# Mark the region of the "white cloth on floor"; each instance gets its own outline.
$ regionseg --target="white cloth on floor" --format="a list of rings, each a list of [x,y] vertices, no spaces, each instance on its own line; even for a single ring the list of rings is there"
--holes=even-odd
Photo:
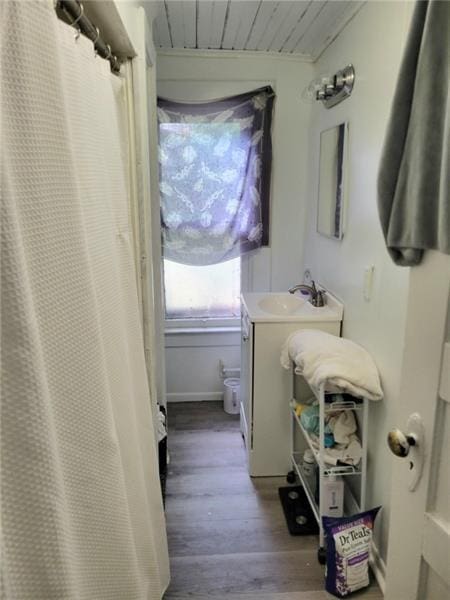
[[[328,420],[328,424],[334,436],[335,443],[340,444],[349,444],[351,434],[355,433],[357,429],[356,419],[352,410],[344,410],[346,411],[341,411],[335,416],[330,416]]]
[[[158,412],[158,425],[157,429],[158,435],[158,442],[161,442],[167,435],[166,421],[166,417],[163,412],[159,409]]]
[[[280,359],[281,364],[285,369],[289,369],[292,361],[296,364],[295,372],[303,376],[311,387],[318,388],[321,384],[326,383],[326,390],[333,393],[348,393],[359,398],[367,398],[371,400],[382,400],[383,394],[377,368],[372,358],[366,350],[354,342],[315,329],[303,329],[295,332],[289,336],[283,346]]]

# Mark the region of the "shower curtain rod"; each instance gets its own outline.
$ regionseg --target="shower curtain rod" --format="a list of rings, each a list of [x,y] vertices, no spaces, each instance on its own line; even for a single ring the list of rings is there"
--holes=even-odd
[[[61,11],[65,16],[68,23],[78,29],[84,35],[93,42],[97,54],[110,62],[111,70],[115,73],[119,73],[120,69],[120,62],[117,56],[113,55],[110,47],[102,38],[98,29],[84,13],[83,5],[77,0],[56,0],[55,6],[58,16],[61,16]]]

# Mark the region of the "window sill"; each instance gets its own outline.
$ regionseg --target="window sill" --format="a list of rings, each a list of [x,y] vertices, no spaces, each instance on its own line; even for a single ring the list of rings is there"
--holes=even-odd
[[[165,327],[165,335],[177,335],[184,334],[188,335],[197,334],[206,334],[229,333],[240,333],[241,329],[240,327],[233,325],[234,326],[213,326],[193,327],[195,326],[187,327]]]
[[[174,326],[173,322],[168,328],[166,321],[165,336],[165,348],[195,348],[210,347],[221,348],[229,346],[240,346],[240,338],[241,328],[235,324],[240,322],[238,321],[229,319],[233,322],[225,326],[223,322],[215,324],[211,321],[207,326],[203,323],[200,327],[198,323],[185,325],[185,323]]]
[[[165,319],[165,335],[186,334],[222,333],[231,333],[240,332],[240,318],[228,318],[222,319],[216,318],[218,319]]]

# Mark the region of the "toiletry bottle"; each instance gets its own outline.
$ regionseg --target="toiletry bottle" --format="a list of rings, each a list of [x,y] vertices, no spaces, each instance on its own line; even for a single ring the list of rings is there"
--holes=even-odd
[[[344,499],[344,482],[342,477],[331,475],[325,477],[324,477],[322,490],[324,495],[323,502],[323,515],[331,517],[343,517]]]
[[[304,452],[303,457],[302,468],[303,466],[303,472],[306,477],[310,478],[314,477],[316,468],[316,464],[314,455],[311,449],[307,448]]]
[[[312,493],[314,493],[316,489],[316,479],[318,471],[318,466],[313,452],[310,448],[306,448],[303,454],[301,467],[302,467],[303,476]]]

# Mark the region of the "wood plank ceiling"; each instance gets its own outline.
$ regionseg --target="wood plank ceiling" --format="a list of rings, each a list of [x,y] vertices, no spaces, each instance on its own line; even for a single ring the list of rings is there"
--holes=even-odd
[[[269,51],[303,56],[307,60],[315,60],[339,34],[345,26],[355,15],[365,2],[354,0],[214,0],[164,0],[157,2],[159,13],[154,23],[154,34],[156,46],[163,49],[180,48],[249,51]]]

